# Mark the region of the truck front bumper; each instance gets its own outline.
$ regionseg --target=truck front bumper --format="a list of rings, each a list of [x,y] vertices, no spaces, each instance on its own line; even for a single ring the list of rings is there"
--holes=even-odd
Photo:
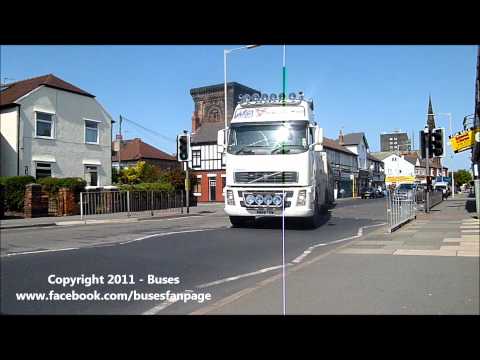
[[[258,217],[282,217],[282,206],[278,207],[269,206],[246,206],[242,193],[266,193],[273,192],[277,193],[282,192],[282,189],[274,188],[269,189],[267,188],[237,188],[225,187],[225,195],[229,191],[233,192],[234,200],[234,205],[228,203],[228,197],[225,198],[225,211],[228,216],[242,216],[249,217],[253,216]],[[285,213],[285,217],[308,217],[313,216],[314,212],[313,193],[313,187],[309,186],[310,187],[301,187],[284,189],[287,194],[286,200]],[[298,196],[301,190],[306,191],[306,196],[305,205],[297,205],[298,201]]]

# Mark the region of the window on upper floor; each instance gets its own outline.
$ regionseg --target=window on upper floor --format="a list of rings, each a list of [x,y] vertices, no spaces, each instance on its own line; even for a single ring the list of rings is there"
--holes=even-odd
[[[192,167],[195,168],[201,167],[201,150],[192,150]]]
[[[54,127],[53,114],[46,113],[40,112],[35,112],[36,120],[36,137],[47,138],[54,138]]]
[[[85,120],[85,143],[93,144],[97,144],[99,143],[98,122],[95,121]]]

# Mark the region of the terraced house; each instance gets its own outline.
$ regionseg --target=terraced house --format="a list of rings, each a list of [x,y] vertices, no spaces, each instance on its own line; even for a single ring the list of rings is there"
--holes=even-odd
[[[111,158],[112,118],[93,95],[51,74],[46,75],[2,85],[0,95],[1,160],[0,176],[32,175],[37,178],[46,177],[80,177],[86,179],[89,186],[102,186],[111,184]]]

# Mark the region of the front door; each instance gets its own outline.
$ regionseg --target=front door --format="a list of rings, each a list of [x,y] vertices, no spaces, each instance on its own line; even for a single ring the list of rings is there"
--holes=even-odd
[[[209,200],[212,201],[216,201],[216,179],[212,178],[214,179],[209,179]]]

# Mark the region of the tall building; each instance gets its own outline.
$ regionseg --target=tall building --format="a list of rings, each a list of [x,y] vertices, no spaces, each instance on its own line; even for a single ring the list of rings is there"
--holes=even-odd
[[[389,133],[384,133],[380,135],[381,152],[398,151],[411,151],[412,149],[411,143],[407,133],[405,132],[396,131]]]
[[[218,152],[217,143],[217,132],[224,128],[224,114],[225,110],[224,101],[224,83],[214,85],[191,89],[190,92],[194,102],[194,110],[192,118],[192,135],[191,139],[192,159],[189,163],[189,167],[197,178],[197,183],[192,190],[194,195],[199,202],[219,202],[224,201],[223,193],[223,189],[226,184],[225,165],[223,154]],[[239,96],[245,94],[254,95],[252,94],[261,92],[235,82],[231,82],[227,84],[227,124],[231,121],[235,108],[239,101]]]

